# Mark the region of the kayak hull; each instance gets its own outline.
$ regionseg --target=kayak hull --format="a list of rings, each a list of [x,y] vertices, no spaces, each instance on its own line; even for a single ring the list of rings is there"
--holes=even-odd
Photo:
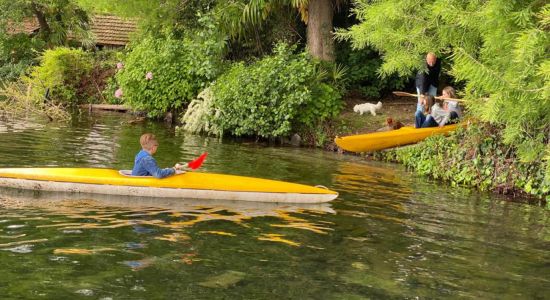
[[[179,198],[188,199],[207,199],[245,201],[285,203],[321,203],[331,201],[337,197],[339,193],[322,188],[279,181],[239,176],[203,173],[186,173],[161,179],[149,177],[131,177],[120,175],[117,170],[100,169],[53,168],[16,168],[12,169],[0,169],[0,186],[19,189],[43,191],[57,191],[75,193],[87,193],[147,197]]]
[[[413,127],[403,127],[397,130],[388,131],[342,137],[336,137],[335,142],[339,147],[347,151],[354,152],[368,152],[382,150],[390,148],[412,144],[416,143],[434,135],[441,134],[446,134],[457,129],[459,125],[458,124],[454,124],[441,127],[421,128],[418,129]]]

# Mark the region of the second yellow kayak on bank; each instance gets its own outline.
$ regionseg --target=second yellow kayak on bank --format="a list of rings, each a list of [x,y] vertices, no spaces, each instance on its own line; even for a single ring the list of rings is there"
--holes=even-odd
[[[456,124],[441,127],[419,128],[419,129],[412,127],[403,127],[397,130],[388,131],[342,137],[336,137],[335,142],[339,147],[347,151],[354,152],[367,152],[381,150],[416,143],[427,138],[427,137],[438,134],[444,134],[456,130],[460,125]]]

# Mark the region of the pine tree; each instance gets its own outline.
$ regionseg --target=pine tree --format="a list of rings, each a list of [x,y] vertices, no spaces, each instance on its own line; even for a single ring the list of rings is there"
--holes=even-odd
[[[374,47],[383,54],[384,62],[379,72],[383,76],[395,73],[406,76],[423,67],[423,56],[430,51],[449,58],[451,67],[450,74],[465,83],[464,95],[470,112],[475,118],[501,126],[504,131],[505,142],[515,145],[521,158],[526,161],[540,159],[546,148],[547,158],[550,159],[550,29],[550,4],[543,0],[390,0],[376,1],[358,0],[354,11],[361,23],[346,30],[340,30],[337,34],[338,38],[350,40],[355,48]]]

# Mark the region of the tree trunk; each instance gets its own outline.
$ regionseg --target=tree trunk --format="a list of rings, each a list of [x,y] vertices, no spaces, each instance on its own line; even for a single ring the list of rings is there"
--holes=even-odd
[[[335,57],[334,52],[333,25],[333,9],[331,0],[310,0],[308,6],[307,42],[309,53],[314,57],[326,61],[334,61]]]
[[[40,33],[44,38],[44,39],[48,44],[51,31],[49,25],[47,21],[44,13],[43,13],[35,2],[31,2],[31,8],[39,23],[40,29]]]

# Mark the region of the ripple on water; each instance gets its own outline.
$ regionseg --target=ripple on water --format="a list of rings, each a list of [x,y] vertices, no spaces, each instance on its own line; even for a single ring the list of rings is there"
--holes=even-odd
[[[75,292],[75,293],[80,294],[84,296],[92,296],[94,295],[94,291],[90,289],[80,289],[76,291]]]
[[[27,244],[26,245],[22,245],[10,248],[5,248],[1,250],[9,251],[14,253],[18,253],[22,254],[31,253],[32,251],[33,245]]]
[[[50,256],[49,259],[50,261],[63,262],[68,261],[69,259],[68,257],[64,256]]]
[[[17,229],[25,227],[27,225],[21,224],[13,224],[15,225],[10,225],[5,228],[12,229]]]
[[[79,234],[83,233],[82,230],[63,230],[62,232],[65,234]]]

